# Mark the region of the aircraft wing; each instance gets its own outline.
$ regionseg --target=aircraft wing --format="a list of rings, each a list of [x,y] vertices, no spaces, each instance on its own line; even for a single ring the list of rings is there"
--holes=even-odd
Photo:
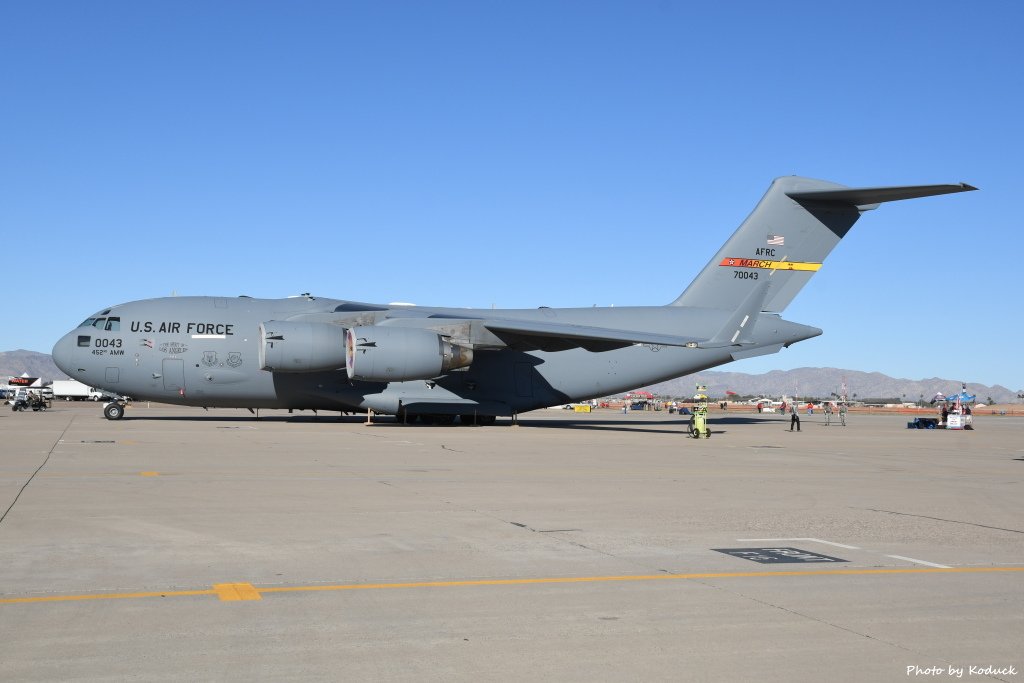
[[[709,339],[704,338],[561,323],[527,320],[485,319],[482,325],[508,345],[523,349],[538,349],[546,351],[565,350],[578,347],[591,351],[608,351],[636,344],[709,348],[717,348],[750,344],[749,338],[770,285],[770,276],[754,287],[718,333]]]
[[[524,350],[535,349],[546,351],[557,351],[575,348],[583,348],[590,351],[606,351],[638,344],[648,344],[670,346],[691,346],[703,340],[698,338],[630,330],[626,330],[550,322],[522,320],[487,319],[482,322],[484,327],[507,344]]]

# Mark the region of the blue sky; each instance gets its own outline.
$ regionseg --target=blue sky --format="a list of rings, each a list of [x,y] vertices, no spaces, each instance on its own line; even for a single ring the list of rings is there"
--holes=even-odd
[[[477,307],[657,305],[673,301],[742,221],[777,175],[804,175],[856,186],[969,182],[981,192],[892,203],[864,216],[784,315],[826,333],[773,356],[731,364],[727,369],[752,373],[806,366],[840,367],[914,379],[941,377],[1024,389],[1020,348],[1024,246],[1018,202],[1022,186],[1024,55],[1019,38],[1024,6],[1016,2],[695,3],[661,2],[47,2],[6,4],[0,15],[0,220],[8,267],[0,348],[48,352],[57,338],[92,312],[114,303],[174,294],[278,297],[307,292],[340,299]]]

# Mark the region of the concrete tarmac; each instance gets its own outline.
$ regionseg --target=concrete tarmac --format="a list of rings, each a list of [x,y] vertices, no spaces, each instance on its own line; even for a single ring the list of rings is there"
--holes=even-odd
[[[2,413],[0,468],[0,679],[7,681],[100,680],[591,681],[875,681],[958,678],[1024,681],[1024,417],[977,416],[974,432],[907,430],[905,416],[850,416],[849,427],[823,426],[824,415],[802,416],[802,432],[788,432],[789,419],[772,415],[714,415],[708,441],[684,437],[684,419],[664,413],[538,411],[521,417],[519,427],[403,426],[390,420],[264,411],[259,421],[244,411],[135,405],[121,422],[106,421],[95,404],[59,404],[46,413]]]

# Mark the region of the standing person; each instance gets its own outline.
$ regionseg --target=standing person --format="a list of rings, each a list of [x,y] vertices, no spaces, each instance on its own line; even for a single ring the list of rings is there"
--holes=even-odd
[[[830,426],[831,418],[833,414],[833,410],[831,402],[825,402],[823,407],[824,411],[825,419],[825,426]]]
[[[791,416],[791,422],[790,429],[791,433],[795,424],[796,431],[800,432],[800,419],[796,404],[792,404],[789,409]]]
[[[847,404],[843,401],[839,406],[839,413],[841,424],[842,426],[846,426]]]

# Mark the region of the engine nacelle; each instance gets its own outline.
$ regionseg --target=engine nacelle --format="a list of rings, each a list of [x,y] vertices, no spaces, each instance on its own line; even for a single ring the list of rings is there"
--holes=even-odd
[[[345,351],[344,328],[334,324],[279,321],[268,321],[260,324],[261,342],[259,348],[259,361],[261,369],[276,372],[295,373],[336,370],[345,367]]]
[[[346,334],[346,352],[345,365],[350,379],[387,382],[434,378],[450,370],[469,366],[473,359],[472,349],[454,344],[435,332],[417,328],[382,326],[351,327]]]

